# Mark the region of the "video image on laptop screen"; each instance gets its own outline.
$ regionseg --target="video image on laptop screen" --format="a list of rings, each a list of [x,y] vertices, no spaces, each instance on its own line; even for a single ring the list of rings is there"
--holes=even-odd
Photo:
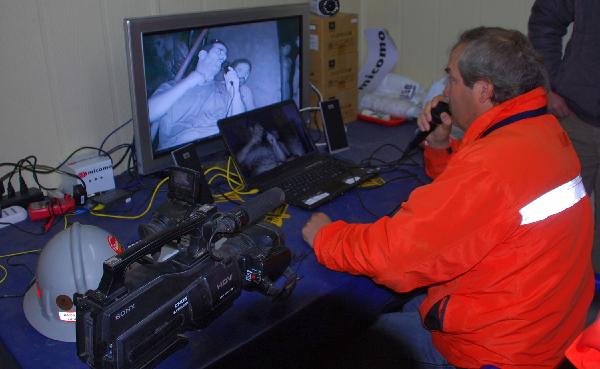
[[[287,162],[292,161],[315,150],[304,128],[301,117],[293,101],[289,100],[285,102],[276,104],[251,112],[246,113],[222,120],[219,123],[222,136],[235,160],[243,178],[251,178],[276,168]]]

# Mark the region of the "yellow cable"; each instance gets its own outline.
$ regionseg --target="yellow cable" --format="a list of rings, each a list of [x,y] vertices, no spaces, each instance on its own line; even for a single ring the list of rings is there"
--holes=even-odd
[[[231,165],[232,159],[231,161],[231,156],[228,157],[227,165],[227,169],[226,174],[227,182],[230,188],[232,188],[235,192],[235,190],[231,184],[232,183],[231,174]],[[243,183],[238,183],[237,186],[238,188],[243,186]]]
[[[32,253],[36,253],[41,251],[41,249],[33,249],[35,250],[30,250],[8,254],[0,255],[0,258],[5,258],[15,256],[28,254]],[[8,269],[1,264],[0,265],[0,270],[2,270],[3,274],[1,278],[0,279],[0,286],[5,281],[8,275]]]
[[[227,181],[229,186],[233,192],[239,195],[254,194],[258,193],[258,189],[252,189],[248,191],[241,191],[245,186],[241,177],[239,173],[234,173],[231,171],[232,159],[230,155],[227,164]],[[240,181],[238,182],[232,179],[229,175],[235,175],[239,177]],[[235,188],[232,183],[237,185]],[[234,166],[237,172],[237,168]]]
[[[0,279],[0,284],[2,284],[6,279],[8,275],[8,271],[7,268],[0,264],[0,270],[2,270],[3,274],[1,278]]]
[[[227,181],[227,176],[224,174],[219,173],[217,174],[216,174],[208,180],[208,184],[212,184],[213,181],[217,178],[222,177],[226,179]],[[242,183],[236,180],[232,179],[231,178],[231,182],[232,182],[238,185],[242,185]]]
[[[206,170],[205,170],[204,174],[207,175],[212,171],[213,171],[217,170],[222,172],[227,173],[227,170],[223,168],[218,166],[215,166],[210,168]],[[239,175],[235,173],[231,173],[234,175],[238,177],[239,177]]]
[[[165,177],[156,185],[149,203],[146,209],[140,214],[132,216],[113,215],[111,214],[97,213],[93,211],[90,211],[90,214],[95,216],[102,217],[117,219],[128,219],[132,220],[141,218],[147,214],[151,208],[156,195],[159,189],[164,183],[168,181],[169,177]]]
[[[208,180],[208,184],[212,184],[217,178],[224,178],[231,189],[232,190],[222,195],[214,195],[215,201],[220,202],[230,201],[226,197],[240,197],[236,195],[254,194],[258,193],[258,189],[254,189],[247,191],[241,191],[245,186],[243,182],[239,173],[232,171],[231,167],[233,162],[231,157],[229,157],[227,163],[227,167],[226,169],[216,166],[212,167],[205,171],[205,175],[209,173],[214,170],[226,173],[218,173],[214,175]]]
[[[36,253],[41,251],[41,249],[34,249],[25,251],[19,252],[17,252],[9,254],[0,255],[0,258],[3,258],[16,256],[28,254],[32,253]]]

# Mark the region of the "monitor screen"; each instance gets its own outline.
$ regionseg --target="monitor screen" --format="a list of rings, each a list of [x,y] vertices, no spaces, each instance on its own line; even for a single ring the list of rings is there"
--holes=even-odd
[[[230,153],[233,155],[238,169],[245,180],[259,176],[269,171],[278,169],[293,161],[315,152],[315,148],[310,138],[306,132],[299,111],[292,100],[289,100],[219,121],[219,126]]]
[[[307,4],[290,5],[129,19],[125,19],[138,172],[145,174],[164,169],[172,164],[170,151],[194,142],[199,156],[205,158],[224,150],[217,125],[218,120],[246,112],[281,101],[291,99],[300,107],[306,102],[307,84],[306,46]]]

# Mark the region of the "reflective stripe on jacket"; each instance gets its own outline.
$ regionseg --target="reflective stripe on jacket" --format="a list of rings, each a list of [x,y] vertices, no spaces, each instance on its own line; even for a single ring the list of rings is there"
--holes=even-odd
[[[518,368],[552,368],[561,361],[566,348],[582,329],[593,292],[593,275],[590,257],[593,233],[592,211],[589,199],[577,184],[580,167],[578,159],[566,134],[552,115],[545,115],[524,119],[496,130],[484,138],[480,136],[495,123],[515,114],[543,107],[547,102],[543,89],[539,88],[494,107],[476,120],[467,131],[462,142],[453,143],[453,151],[426,149],[425,154],[427,173],[437,175],[431,184],[415,189],[396,215],[382,218],[371,224],[348,224],[339,220],[318,231],[314,245],[318,260],[331,269],[370,276],[377,282],[401,293],[429,285],[428,294],[420,309],[423,320],[432,333],[435,346],[454,366],[470,368],[492,363],[505,369]],[[567,199],[559,205],[543,199]]]

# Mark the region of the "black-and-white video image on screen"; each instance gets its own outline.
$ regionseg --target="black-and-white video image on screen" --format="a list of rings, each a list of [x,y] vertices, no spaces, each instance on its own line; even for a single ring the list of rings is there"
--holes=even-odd
[[[221,132],[225,141],[237,164],[238,169],[244,178],[252,178],[279,167],[303,156],[312,151],[313,147],[309,137],[304,129],[302,120],[297,108],[291,100],[263,108],[250,113],[237,116],[221,122]]]
[[[166,32],[145,34],[143,40],[144,68],[151,140],[154,154],[158,154],[182,145],[219,134],[217,120],[292,98],[299,104],[300,87],[299,42],[301,35],[301,25],[298,16],[280,19],[206,28],[198,28]]]

